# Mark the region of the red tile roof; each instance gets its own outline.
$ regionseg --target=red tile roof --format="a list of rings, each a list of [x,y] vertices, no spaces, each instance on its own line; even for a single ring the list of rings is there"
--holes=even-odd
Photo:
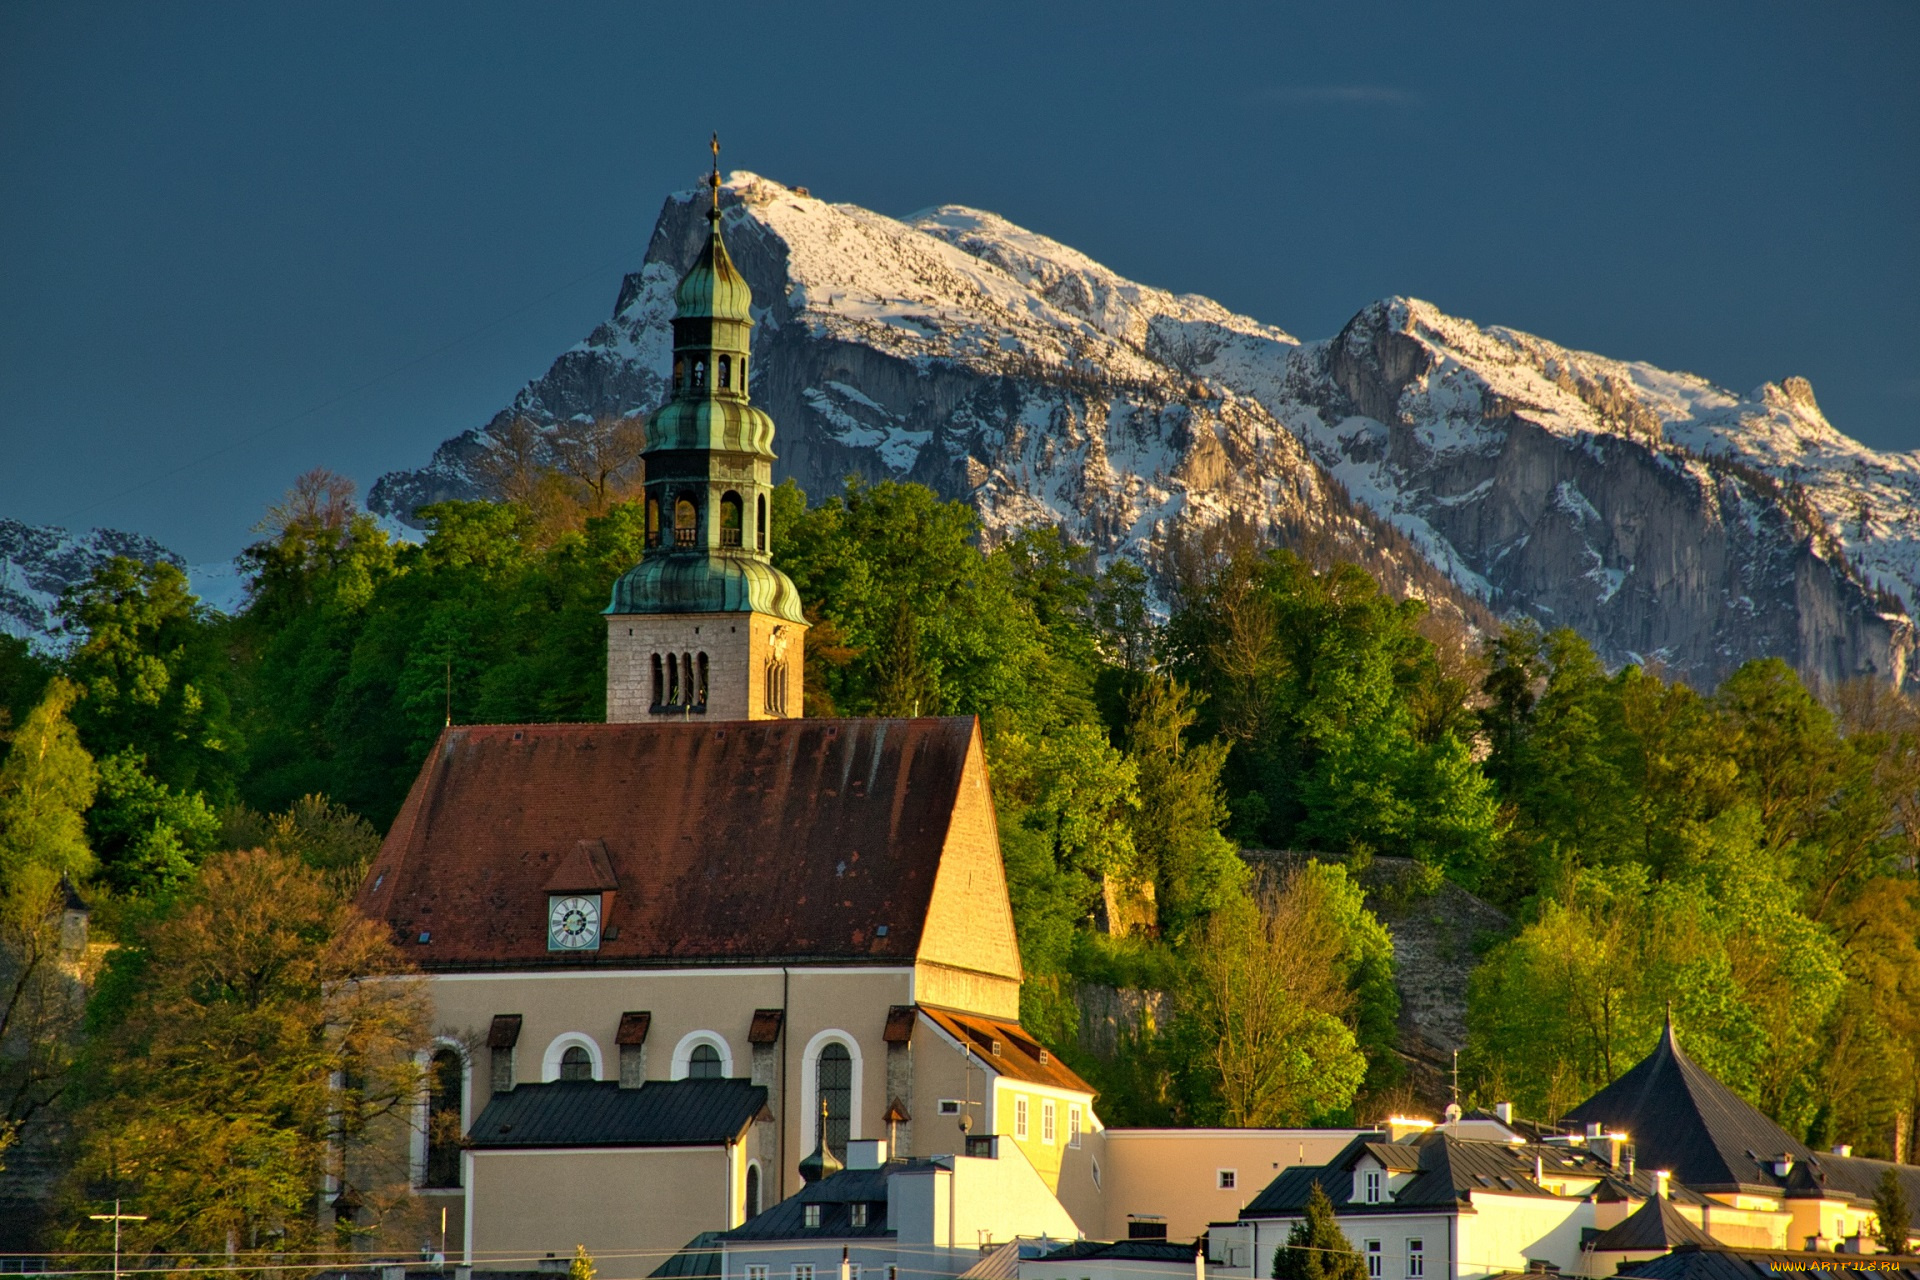
[[[1006,1078],[1092,1094],[1095,1090],[1040,1045],[1018,1023],[955,1010],[922,1005],[919,1010],[938,1026],[963,1044],[968,1045],[985,1065]]]
[[[421,771],[358,897],[361,910],[392,925],[412,962],[428,970],[719,962],[911,962],[916,954],[976,725],[970,717],[904,720],[815,719],[712,723],[462,726],[446,729]],[[547,950],[547,892],[586,877],[608,890],[599,952],[558,955]]]

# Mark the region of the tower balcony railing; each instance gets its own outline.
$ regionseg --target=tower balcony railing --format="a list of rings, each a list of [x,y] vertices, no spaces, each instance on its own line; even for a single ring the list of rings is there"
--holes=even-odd
[[[737,528],[727,528],[723,527],[720,532],[720,540],[722,548],[739,548],[742,544],[742,531]]]
[[[683,526],[674,528],[674,542],[677,547],[692,547],[697,545],[698,539],[698,532],[696,527]]]

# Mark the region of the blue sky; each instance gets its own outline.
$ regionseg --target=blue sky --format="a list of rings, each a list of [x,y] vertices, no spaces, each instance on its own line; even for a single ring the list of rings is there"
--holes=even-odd
[[[662,197],[698,177],[713,128],[736,166],[895,215],[952,201],[992,209],[1152,285],[1202,293],[1308,338],[1329,336],[1371,298],[1406,292],[1468,317],[1746,387],[1806,375],[1836,426],[1878,447],[1920,448],[1920,8],[1908,1],[1806,4],[1125,4],[986,5],[0,4],[0,517],[146,531],[198,561],[228,557],[294,474],[324,464],[367,484],[489,415],[609,313],[622,270],[637,266]]]

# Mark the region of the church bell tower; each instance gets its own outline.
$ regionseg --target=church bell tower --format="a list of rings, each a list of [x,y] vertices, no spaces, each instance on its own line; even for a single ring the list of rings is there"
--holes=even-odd
[[[693,718],[735,720],[800,716],[805,622],[793,581],[771,564],[769,533],[774,422],[749,401],[751,294],[722,241],[716,138],[707,246],[677,287],[670,399],[648,419],[644,452],[646,544],[643,560],[616,581],[608,609],[607,720],[616,723]]]

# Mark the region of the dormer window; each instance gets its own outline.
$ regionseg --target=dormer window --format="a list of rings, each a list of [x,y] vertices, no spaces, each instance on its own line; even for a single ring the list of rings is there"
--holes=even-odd
[[[815,1229],[820,1228],[822,1219],[821,1206],[817,1203],[811,1203],[803,1206],[803,1224],[806,1228]]]
[[[867,1227],[868,1223],[869,1206],[867,1202],[855,1202],[850,1205],[850,1225],[857,1228]]]
[[[1365,1170],[1362,1175],[1362,1201],[1368,1204],[1378,1204],[1382,1202],[1384,1189],[1384,1173],[1379,1170]]]
[[[559,1078],[563,1081],[584,1081],[593,1079],[591,1058],[586,1049],[578,1045],[567,1047],[562,1056],[559,1068]]]

